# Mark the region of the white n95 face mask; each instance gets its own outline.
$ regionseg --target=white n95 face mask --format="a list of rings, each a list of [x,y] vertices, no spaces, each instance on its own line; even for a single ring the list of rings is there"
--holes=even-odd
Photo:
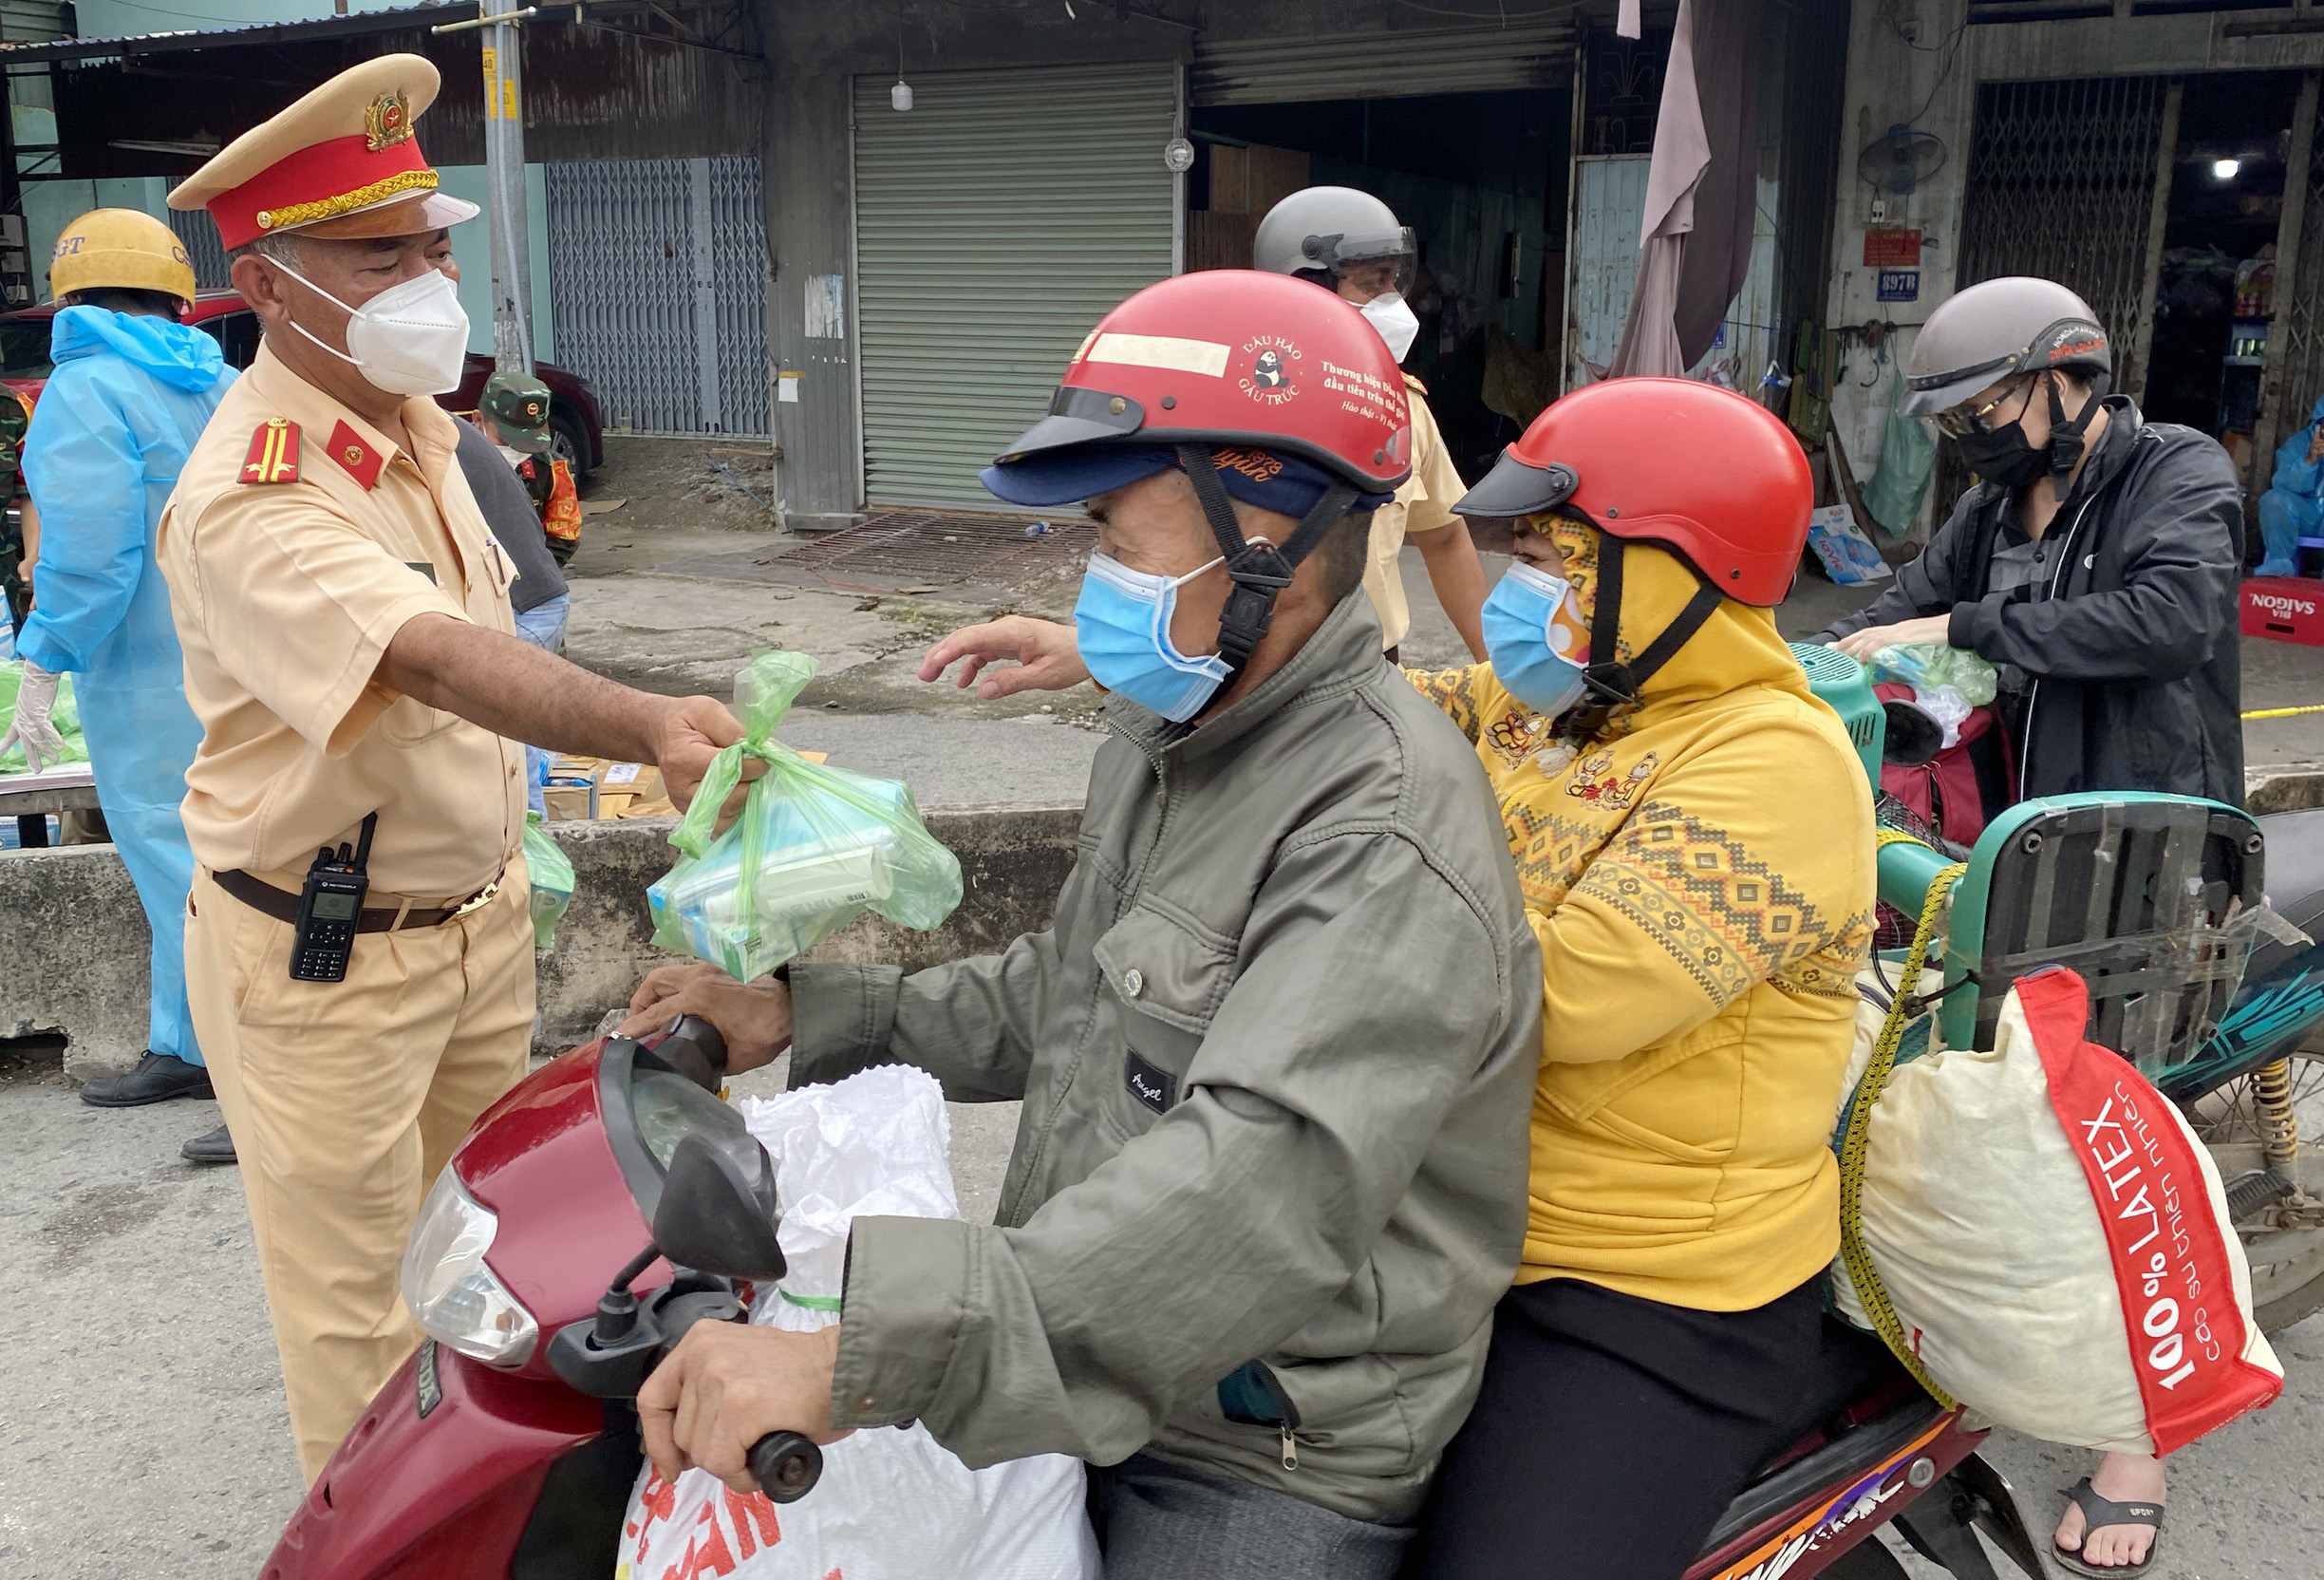
[[[1400,294],[1392,291],[1373,298],[1359,309],[1381,336],[1398,364],[1404,360],[1417,336],[1420,322]]]
[[[437,268],[374,295],[360,308],[352,308],[294,271],[276,263],[282,271],[351,314],[346,331],[347,352],[339,352],[292,318],[292,327],[326,351],[355,367],[369,383],[385,393],[408,396],[432,396],[457,389],[464,370],[470,329],[452,279]]]

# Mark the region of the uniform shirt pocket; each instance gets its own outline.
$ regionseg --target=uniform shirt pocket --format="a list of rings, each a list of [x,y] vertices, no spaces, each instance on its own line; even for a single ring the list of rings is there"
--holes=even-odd
[[[1188,1074],[1218,1006],[1232,980],[1232,947],[1206,940],[1171,917],[1141,908],[1125,916],[1096,941],[1093,952],[1099,970],[1101,1006],[1114,1014],[1119,1036],[1094,1048],[1104,1087],[1099,1114],[1125,1137],[1138,1135],[1185,1097]]]

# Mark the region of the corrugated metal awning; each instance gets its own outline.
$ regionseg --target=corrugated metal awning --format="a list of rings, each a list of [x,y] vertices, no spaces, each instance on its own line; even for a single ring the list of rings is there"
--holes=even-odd
[[[0,40],[11,42],[29,42],[52,40],[67,36],[71,31],[65,4],[60,0],[0,0]]]
[[[476,16],[476,0],[442,1],[341,16],[337,15],[293,22],[257,24],[206,30],[188,30],[117,37],[48,37],[53,42],[0,44],[0,60],[14,63],[69,60],[104,60],[144,55],[409,31],[440,22]],[[9,16],[18,8],[31,9],[25,0],[7,0]]]
[[[1343,99],[1391,98],[1558,85],[1570,80],[1575,27],[1568,6],[1552,14],[1537,12],[1503,25],[1486,22],[1469,28],[1371,32],[1321,38],[1312,34],[1232,40],[1197,39],[1190,74],[1190,100],[1196,105],[1224,105]]]

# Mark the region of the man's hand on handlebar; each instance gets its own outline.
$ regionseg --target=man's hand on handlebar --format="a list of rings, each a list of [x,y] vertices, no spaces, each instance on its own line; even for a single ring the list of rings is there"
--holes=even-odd
[[[836,1325],[808,1334],[726,1323],[698,1323],[647,1380],[636,1400],[647,1453],[665,1481],[699,1465],[733,1490],[746,1495],[760,1490],[747,1466],[750,1448],[768,1433],[788,1429],[823,1445],[849,1435],[832,1428],[829,1409],[840,1331]]]
[[[1074,627],[1021,616],[1011,616],[956,630],[930,648],[917,672],[924,682],[936,682],[953,662],[964,661],[955,685],[965,689],[974,683],[982,698],[991,700],[1028,690],[1063,690],[1090,680],[1090,670],[1081,663]],[[1013,666],[986,670],[995,661],[1013,661]]]
[[[718,968],[701,963],[659,967],[648,974],[632,996],[629,1017],[620,1025],[618,1034],[634,1037],[663,1030],[676,1015],[691,1015],[710,1024],[725,1041],[727,1053],[726,1074],[738,1074],[768,1064],[790,1044],[793,1030],[792,1008],[788,987],[771,977],[741,985]]]

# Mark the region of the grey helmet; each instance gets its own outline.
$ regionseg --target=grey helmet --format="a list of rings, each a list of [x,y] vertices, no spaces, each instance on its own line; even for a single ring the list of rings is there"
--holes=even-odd
[[[1907,393],[1900,410],[1909,417],[1935,417],[2004,379],[2052,368],[2073,368],[2095,378],[2102,392],[2111,366],[2107,333],[2088,303],[2061,284],[2038,277],[2006,276],[1979,282],[1956,292],[1934,310],[1920,330],[1905,368]]]
[[[1358,189],[1319,185],[1295,192],[1278,202],[1260,221],[1253,242],[1253,268],[1265,272],[1319,276],[1328,285],[1342,266],[1391,258],[1399,264],[1397,290],[1407,289],[1417,254],[1414,235],[1382,200]]]

